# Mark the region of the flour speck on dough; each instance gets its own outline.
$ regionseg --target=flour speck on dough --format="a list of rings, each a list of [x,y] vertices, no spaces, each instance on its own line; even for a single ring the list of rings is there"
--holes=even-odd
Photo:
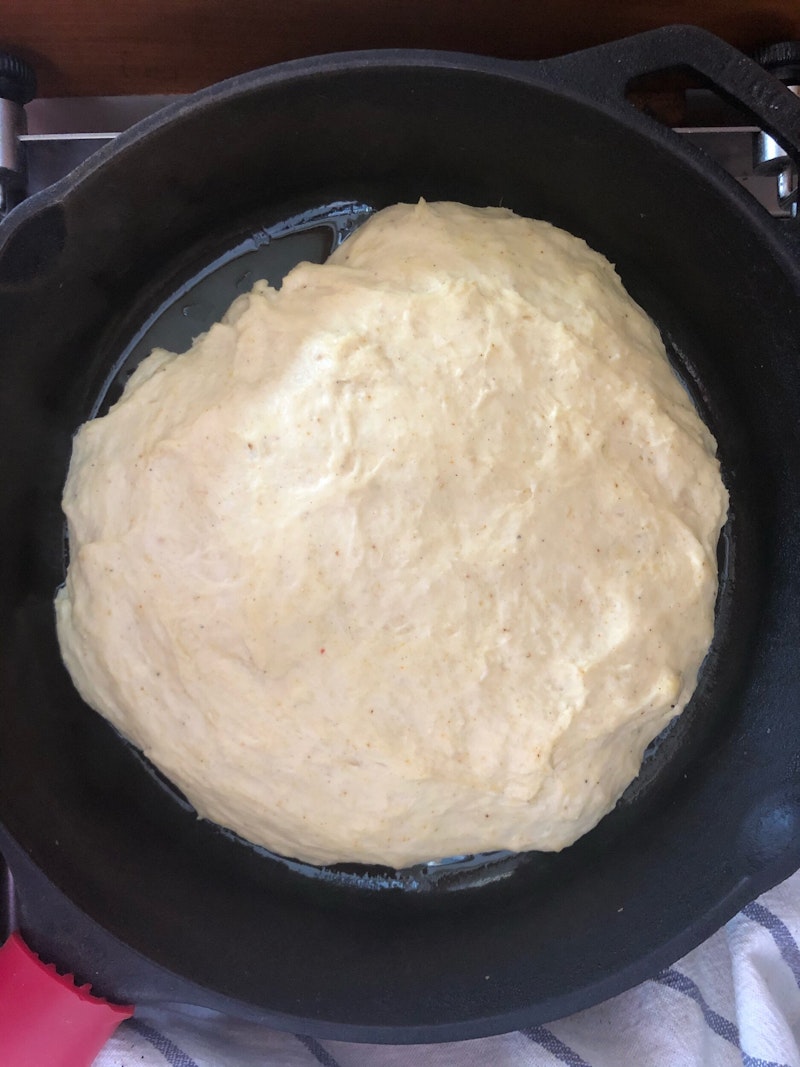
[[[182,356],[156,351],[139,366],[113,410],[79,429],[64,495],[71,555],[67,581],[55,600],[62,656],[83,698],[144,751],[205,816],[276,852],[316,863],[356,861],[394,865],[499,849],[561,849],[596,825],[637,773],[645,746],[688,702],[713,633],[717,540],[728,508],[713,439],[669,366],[657,329],[626,293],[611,265],[576,236],[505,210],[425,203],[393,206],[375,215],[322,265],[299,264],[276,291],[261,281]]]

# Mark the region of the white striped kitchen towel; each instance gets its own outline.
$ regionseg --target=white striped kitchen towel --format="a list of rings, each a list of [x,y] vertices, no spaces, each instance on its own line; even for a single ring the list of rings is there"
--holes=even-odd
[[[94,1067],[418,1067],[742,1067],[800,1067],[800,872],[747,907],[707,942],[650,981],[599,1006],[545,1026],[485,1039],[435,1045],[395,1046],[357,1045],[277,1032],[201,1012],[185,1013],[153,1012],[124,1024],[96,1060]]]

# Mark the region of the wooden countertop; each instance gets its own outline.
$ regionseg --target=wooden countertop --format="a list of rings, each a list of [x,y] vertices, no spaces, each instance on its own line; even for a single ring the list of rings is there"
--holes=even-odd
[[[779,40],[800,38],[800,3],[796,0],[705,0],[701,4],[677,0],[614,0],[610,3],[581,0],[215,0],[213,0],[16,0],[1,0],[0,46],[30,61],[38,72],[40,96],[187,92],[223,78],[278,61],[332,51],[379,47],[430,47],[514,58],[543,58],[670,23],[687,22],[703,26],[746,51]]]

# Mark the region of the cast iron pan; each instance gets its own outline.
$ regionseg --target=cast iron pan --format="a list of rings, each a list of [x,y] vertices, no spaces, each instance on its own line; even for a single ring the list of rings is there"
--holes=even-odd
[[[800,273],[788,233],[707,159],[624,102],[624,86],[636,74],[679,66],[698,72],[740,103],[796,157],[800,143],[800,106],[782,86],[733,49],[695,28],[670,28],[553,61],[527,64],[428,51],[357,53],[289,63],[214,86],[138,126],[54,188],[21,206],[0,229],[0,345],[2,349],[2,636],[0,640],[0,845],[18,881],[20,926],[33,947],[116,1001],[196,1003],[261,1020],[269,1025],[338,1039],[407,1042],[466,1038],[532,1025],[588,1006],[639,982],[699,943],[745,903],[800,864],[798,661],[800,642]],[[318,871],[272,857],[201,820],[75,692],[58,656],[51,602],[64,573],[64,536],[59,503],[73,431],[109,400],[140,353],[147,324],[205,314],[209,293],[191,288],[209,264],[234,265],[228,297],[261,270],[279,274],[307,240],[321,257],[343,230],[374,208],[421,197],[503,205],[566,227],[612,258],[628,288],[660,325],[674,360],[718,440],[732,511],[720,548],[722,575],[716,634],[694,703],[651,754],[639,780],[595,831],[559,855],[498,856],[403,872],[355,867]],[[284,250],[264,263],[257,257],[266,246]]]

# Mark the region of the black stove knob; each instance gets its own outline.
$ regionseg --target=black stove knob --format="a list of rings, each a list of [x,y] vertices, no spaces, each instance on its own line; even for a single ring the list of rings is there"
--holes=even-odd
[[[761,48],[754,53],[753,58],[765,69],[787,85],[800,85],[800,41],[783,41]]]
[[[24,195],[26,180],[25,158],[20,136],[25,130],[25,119],[24,106],[34,98],[36,91],[36,75],[30,65],[12,54],[0,52],[0,219],[14,207]]]
[[[23,106],[31,101],[36,94],[37,84],[35,72],[29,64],[15,56],[5,52],[0,52],[0,99],[10,100],[18,105]]]

